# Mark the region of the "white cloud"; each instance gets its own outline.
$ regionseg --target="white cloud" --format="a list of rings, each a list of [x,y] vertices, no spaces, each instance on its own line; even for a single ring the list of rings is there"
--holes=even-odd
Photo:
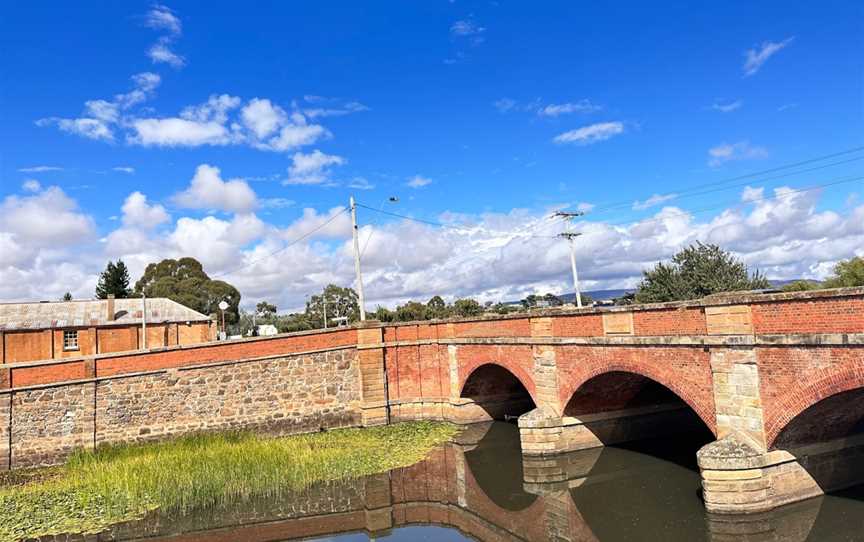
[[[21,168],[18,169],[19,172],[30,173],[50,172],[57,171],[61,171],[65,169],[57,166],[43,166],[36,166]]]
[[[19,243],[36,247],[47,247],[66,244],[76,244],[94,235],[95,228],[92,219],[78,210],[77,203],[63,192],[59,187],[53,186],[27,197],[8,196],[0,204],[0,231],[12,234]]]
[[[375,185],[370,182],[369,180],[364,177],[354,177],[348,182],[347,187],[362,190],[371,190],[375,188]]]
[[[602,110],[601,106],[594,104],[589,100],[584,99],[577,102],[570,102],[558,104],[550,104],[538,109],[537,114],[541,116],[552,117],[557,117],[561,115],[575,113],[587,113],[596,112]]]
[[[451,25],[450,30],[451,34],[455,36],[475,36],[483,33],[486,29],[469,20],[458,20]]]
[[[727,113],[732,112],[738,109],[742,106],[742,100],[736,100],[734,101],[718,101],[712,104],[711,108],[716,111],[723,113]]]
[[[251,130],[260,140],[270,135],[286,122],[287,115],[283,109],[272,104],[270,100],[266,99],[253,98],[241,111],[241,117],[245,126]]]
[[[218,210],[235,213],[248,213],[255,209],[258,205],[257,197],[246,181],[239,179],[230,179],[226,181],[221,178],[221,172],[219,168],[206,164],[202,164],[197,167],[195,174],[188,188],[174,196],[174,200],[179,206],[192,209]]]
[[[285,227],[276,227],[247,212],[224,218],[179,216],[172,227],[151,227],[154,223],[169,224],[143,196],[130,197],[124,204],[123,223],[95,244],[93,223],[60,189],[52,188],[27,197],[8,197],[0,203],[0,299],[56,299],[67,289],[82,297],[90,296],[106,259],[123,258],[135,279],[147,264],[169,257],[193,256],[202,261],[208,273],[238,286],[248,307],[265,298],[285,310],[302,306],[305,295],[317,292],[328,283],[352,285],[351,220],[343,207],[278,212],[280,218],[291,212],[299,215]],[[705,220],[681,208],[667,207],[634,224],[614,225],[588,218],[580,222],[580,274],[586,289],[629,287],[638,283],[641,272],[695,240],[718,243],[772,278],[824,278],[836,261],[864,253],[864,205],[836,211],[818,211],[820,195],[817,191],[800,192],[784,187],[769,191],[755,185],[741,191],[742,202]],[[559,240],[537,237],[537,233],[550,233],[547,209],[513,211],[472,215],[445,213],[430,218],[452,227],[439,228],[406,220],[369,224],[371,214],[361,213],[361,241],[366,248],[362,259],[369,309],[412,299],[424,301],[437,294],[447,297],[475,296],[482,300],[516,300],[530,293],[571,291],[567,245]],[[300,242],[295,242],[317,228],[321,229]],[[411,215],[411,209],[400,209],[400,213]],[[272,208],[285,208],[282,201]]]
[[[140,192],[136,191],[127,197],[122,206],[122,220],[124,225],[128,227],[136,227],[146,229],[150,229],[155,227],[170,220],[170,218],[163,206],[158,204],[152,205],[149,204],[145,195]]]
[[[38,180],[34,179],[26,179],[22,185],[22,190],[29,192],[39,192],[41,189],[41,184]]]
[[[70,119],[51,117],[38,120],[36,124],[41,127],[52,125],[56,125],[60,130],[90,139],[110,141],[113,140],[113,132],[104,121],[94,118],[82,118]]]
[[[292,158],[293,162],[289,169],[289,177],[282,183],[287,185],[292,184],[303,185],[322,184],[329,181],[329,169],[331,166],[342,165],[346,162],[344,158],[338,156],[325,154],[318,150],[314,150],[313,152],[305,154],[300,152],[295,153]]]
[[[229,112],[239,107],[242,101],[241,98],[225,94],[219,95],[213,95],[210,96],[206,102],[193,106],[188,106],[181,111],[180,117],[187,120],[203,123],[211,122],[224,125],[228,120],[228,116]]]
[[[359,102],[351,101],[333,107],[317,108],[305,108],[302,110],[303,114],[309,118],[341,116],[359,112],[369,111],[370,108]]]
[[[408,179],[406,186],[416,189],[421,188],[427,186],[433,182],[430,178],[419,175],[416,175]]]
[[[313,124],[309,125],[304,122],[299,124],[290,123],[282,127],[279,131],[279,133],[268,141],[260,143],[256,145],[259,149],[278,151],[286,151],[313,144],[319,140],[330,136],[330,133],[322,126]]]
[[[709,149],[708,152],[709,156],[708,165],[711,167],[718,167],[728,162],[733,161],[764,158],[768,156],[768,152],[764,147],[751,145],[747,140],[734,143],[723,143]]]
[[[635,201],[632,206],[633,210],[644,210],[655,206],[666,201],[676,198],[678,194],[667,194],[663,195],[655,194],[643,201]]]
[[[625,131],[623,122],[605,122],[593,124],[565,132],[555,137],[553,141],[559,144],[566,144],[571,143],[579,145],[587,145],[606,140],[623,133]]]
[[[262,199],[260,203],[260,207],[264,209],[280,209],[287,208],[293,206],[297,202],[286,198],[276,197],[274,198],[268,198]]]
[[[508,98],[502,98],[493,102],[493,106],[501,112],[504,113],[508,112],[512,110],[517,106],[517,102],[515,100]]]
[[[745,77],[753,75],[758,72],[768,59],[787,46],[793,41],[794,37],[791,37],[779,42],[764,41],[759,47],[747,50],[745,53],[745,61],[743,67]]]
[[[175,14],[173,10],[163,5],[155,4],[145,17],[145,25],[156,30],[164,30],[171,34],[180,34],[182,30],[182,25],[181,21]]]
[[[131,123],[136,133],[127,137],[127,142],[147,146],[165,146],[170,147],[179,146],[226,145],[231,142],[230,134],[225,126],[216,122],[202,122],[192,121],[180,118],[148,118],[144,119],[136,119]]]
[[[129,174],[134,174],[136,169],[130,166],[117,166],[112,168],[112,171]]]

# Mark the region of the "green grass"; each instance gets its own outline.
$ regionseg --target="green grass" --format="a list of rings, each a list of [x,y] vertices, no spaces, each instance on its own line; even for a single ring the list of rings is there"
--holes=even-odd
[[[140,518],[155,509],[179,513],[302,489],[317,482],[356,477],[377,473],[419,462],[434,447],[449,440],[457,431],[454,425],[431,422],[413,422],[375,428],[342,430],[278,438],[267,438],[248,433],[197,435],[154,444],[103,447],[94,452],[78,452],[63,466],[19,484],[0,488],[0,540],[8,541],[59,533],[95,533],[116,523]]]

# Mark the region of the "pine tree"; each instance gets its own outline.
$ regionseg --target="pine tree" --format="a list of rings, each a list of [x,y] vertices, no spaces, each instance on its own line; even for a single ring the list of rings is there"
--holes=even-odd
[[[128,269],[123,261],[119,259],[116,264],[109,260],[105,270],[100,275],[95,294],[98,299],[105,299],[112,294],[117,298],[126,298],[132,296],[132,291],[130,287],[130,279]]]

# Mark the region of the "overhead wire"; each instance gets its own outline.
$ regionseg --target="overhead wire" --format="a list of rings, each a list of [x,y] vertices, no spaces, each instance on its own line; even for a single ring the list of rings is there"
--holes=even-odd
[[[268,259],[282,252],[306,239],[334,221],[338,217],[347,212],[349,208],[344,208],[332,215],[329,219],[295,239],[291,241],[281,248],[263,257],[228,271],[223,272],[212,275],[214,278],[232,274]]]

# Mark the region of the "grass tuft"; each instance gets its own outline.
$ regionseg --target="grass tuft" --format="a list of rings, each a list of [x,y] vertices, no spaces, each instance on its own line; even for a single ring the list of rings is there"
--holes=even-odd
[[[363,476],[413,464],[423,459],[432,448],[449,440],[457,432],[454,425],[435,422],[413,422],[373,428],[340,430],[279,438],[267,438],[244,432],[187,436],[154,444],[105,446],[95,451],[75,453],[62,467],[51,469],[49,476],[34,475],[0,489],[0,541],[11,541],[53,534],[98,532],[116,523],[138,519],[155,509],[182,513],[254,498],[276,496],[283,492],[300,490],[314,483]]]

